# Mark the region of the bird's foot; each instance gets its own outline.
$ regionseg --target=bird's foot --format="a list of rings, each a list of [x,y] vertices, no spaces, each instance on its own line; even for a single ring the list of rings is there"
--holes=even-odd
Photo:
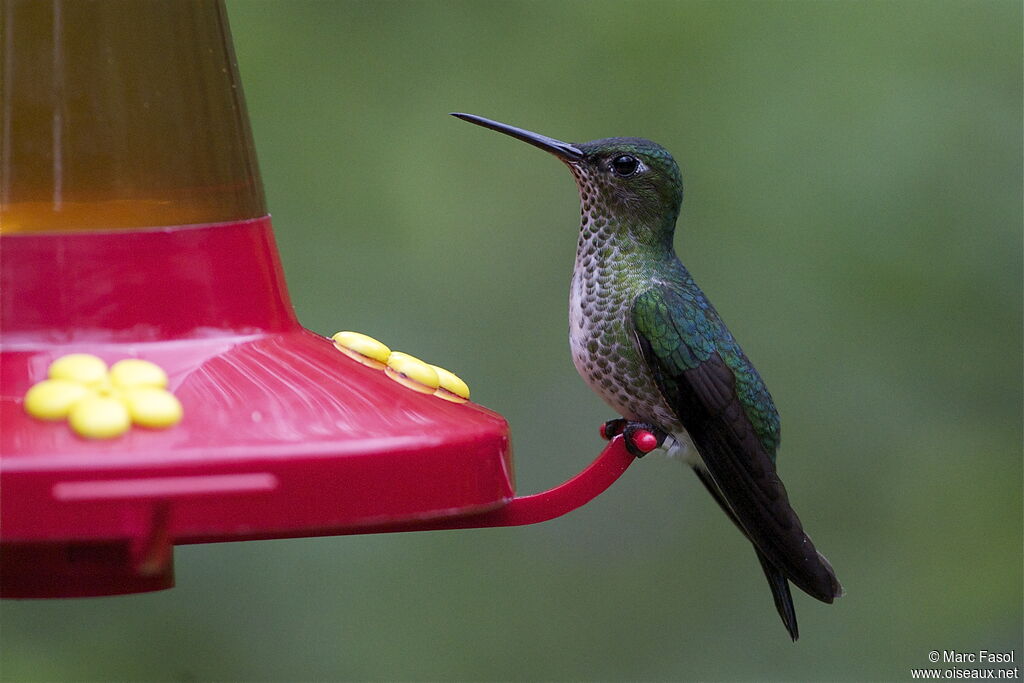
[[[651,424],[627,420],[619,418],[605,422],[600,429],[601,436],[606,440],[610,440],[621,434],[627,449],[633,456],[639,458],[664,445],[669,434]]]
[[[602,439],[609,441],[623,432],[627,424],[627,420],[620,418],[607,421],[600,426],[600,434]]]

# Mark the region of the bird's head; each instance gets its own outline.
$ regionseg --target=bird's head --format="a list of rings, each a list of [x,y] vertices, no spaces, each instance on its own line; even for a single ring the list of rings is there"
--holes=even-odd
[[[635,239],[671,240],[683,197],[682,179],[678,166],[670,153],[657,143],[641,138],[609,138],[580,143],[568,143],[471,114],[454,113],[456,117],[511,136],[549,152],[567,164],[576,179],[579,190],[584,226],[620,225],[629,231]]]

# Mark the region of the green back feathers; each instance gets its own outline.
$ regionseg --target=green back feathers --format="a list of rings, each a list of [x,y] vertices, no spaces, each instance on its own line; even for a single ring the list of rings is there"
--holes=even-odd
[[[641,293],[633,303],[632,318],[637,331],[649,345],[659,367],[653,369],[659,376],[661,385],[674,394],[673,387],[682,373],[695,369],[717,353],[733,375],[737,396],[762,445],[773,459],[780,443],[780,426],[778,413],[764,383],[714,309],[683,267],[679,264],[680,278]],[[671,403],[677,402],[670,396],[666,396]]]

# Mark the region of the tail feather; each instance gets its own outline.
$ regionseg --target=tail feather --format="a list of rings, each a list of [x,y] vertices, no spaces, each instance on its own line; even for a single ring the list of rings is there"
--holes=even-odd
[[[754,548],[772,592],[773,600],[779,615],[786,629],[794,642],[799,638],[799,630],[796,615],[788,580],[782,572],[770,562],[764,554],[754,546]],[[711,478],[702,468],[694,466],[693,470],[715,500],[729,518],[746,537],[747,534],[726,502]],[[831,567],[822,556],[821,558],[831,573]],[[843,588],[835,581],[839,591],[837,595],[841,594]]]
[[[771,590],[776,609],[793,641],[797,641],[799,637],[799,630],[792,597],[788,581],[782,572],[777,568],[759,551],[755,548],[759,560]]]

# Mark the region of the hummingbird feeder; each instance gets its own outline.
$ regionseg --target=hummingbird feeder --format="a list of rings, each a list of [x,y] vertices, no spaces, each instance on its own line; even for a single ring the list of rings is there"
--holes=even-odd
[[[533,496],[516,497],[508,425],[500,415],[466,400],[469,391],[457,377],[361,335],[346,332],[330,340],[300,327],[291,307],[266,207],[223,3],[113,0],[101,3],[10,1],[3,6],[0,168],[0,596],[18,598],[112,595],[171,588],[174,544],[396,531],[519,525],[549,520],[586,503],[610,485],[635,458],[616,437],[587,469],[561,486]]]

